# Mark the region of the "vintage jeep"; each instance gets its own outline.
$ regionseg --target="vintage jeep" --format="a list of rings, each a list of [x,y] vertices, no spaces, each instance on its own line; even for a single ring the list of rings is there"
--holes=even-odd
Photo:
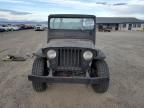
[[[42,91],[46,90],[47,86],[48,85],[54,83],[70,83],[87,84],[91,84],[94,90],[99,93],[103,93],[106,92],[109,86],[109,71],[107,63],[104,61],[105,57],[104,53],[100,50],[99,50],[95,47],[96,39],[96,18],[94,15],[62,14],[55,14],[53,15],[49,15],[48,20],[48,32],[47,47],[43,48],[42,48],[36,53],[36,57],[34,61],[32,71],[32,75],[28,75],[28,79],[32,81],[32,83],[34,90],[38,91]]]

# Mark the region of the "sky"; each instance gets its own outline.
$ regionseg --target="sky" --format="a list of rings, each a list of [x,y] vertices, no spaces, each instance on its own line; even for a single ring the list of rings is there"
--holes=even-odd
[[[0,0],[0,19],[3,20],[7,20],[26,21],[47,21],[47,18],[49,14],[90,14],[95,15],[98,17],[135,17],[139,19],[143,19],[144,21],[144,0]]]

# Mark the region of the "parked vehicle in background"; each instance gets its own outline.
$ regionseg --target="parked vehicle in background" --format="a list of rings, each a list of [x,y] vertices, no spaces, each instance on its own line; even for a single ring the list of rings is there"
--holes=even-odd
[[[108,26],[104,26],[100,25],[99,24],[98,31],[103,32],[111,32],[112,28]]]
[[[46,28],[42,25],[36,25],[35,27],[35,31],[44,31],[45,29]]]
[[[21,30],[32,29],[35,27],[33,26],[28,24],[24,24],[14,25],[10,24],[4,25],[5,24],[1,25],[0,24],[0,28],[1,30],[0,31],[15,31]]]
[[[0,32],[4,32],[6,30],[0,26]]]
[[[8,25],[1,25],[1,29],[4,29],[6,31],[10,31],[10,29]]]
[[[21,25],[18,25],[20,29],[20,30],[24,30],[25,29],[25,25],[23,24],[19,24]]]
[[[0,32],[4,32],[5,30],[0,28]]]
[[[33,26],[29,24],[25,24],[25,29],[34,29],[34,27]]]
[[[110,27],[104,27],[103,30],[105,32],[111,32],[112,28]]]
[[[15,25],[13,27],[14,32],[15,31],[21,30],[19,29],[21,28]]]
[[[18,25],[18,26],[20,30],[32,29],[35,28],[31,25],[25,24],[22,24]]]
[[[16,31],[20,29],[18,26],[14,25],[9,25],[9,30],[12,31]]]

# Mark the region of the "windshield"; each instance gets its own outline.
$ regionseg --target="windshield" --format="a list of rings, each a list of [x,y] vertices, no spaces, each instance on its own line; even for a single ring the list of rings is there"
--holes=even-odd
[[[94,29],[94,19],[92,18],[51,18],[50,21],[50,29],[60,29],[75,30],[90,30]]]

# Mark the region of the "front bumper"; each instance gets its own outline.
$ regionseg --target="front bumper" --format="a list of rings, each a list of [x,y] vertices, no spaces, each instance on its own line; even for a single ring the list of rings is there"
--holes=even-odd
[[[43,76],[29,75],[28,78],[28,80],[38,82],[54,83],[68,83],[83,84],[98,84],[103,81],[107,81],[110,79],[107,77],[97,77],[93,78],[89,77],[61,77],[47,76]]]

